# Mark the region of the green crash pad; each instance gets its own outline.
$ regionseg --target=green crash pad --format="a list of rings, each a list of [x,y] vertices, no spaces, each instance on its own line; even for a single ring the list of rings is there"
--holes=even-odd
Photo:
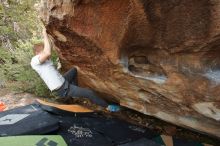
[[[42,135],[40,136],[19,136],[3,137],[0,138],[0,145],[3,146],[67,146],[66,142],[64,140],[61,136],[57,135]]]

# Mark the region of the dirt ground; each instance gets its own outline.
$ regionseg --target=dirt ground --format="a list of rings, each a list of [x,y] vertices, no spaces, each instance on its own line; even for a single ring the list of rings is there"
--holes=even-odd
[[[5,110],[11,109],[22,106],[27,105],[34,102],[35,101],[37,97],[31,94],[27,93],[18,93],[12,92],[6,89],[0,89],[0,102],[2,102],[6,105],[6,109]]]
[[[173,136],[184,139],[198,141],[198,142],[210,144],[218,146],[220,145],[220,140],[216,138],[205,135],[173,125],[155,118],[150,116],[147,116],[142,114],[126,108],[122,108],[122,110],[118,113],[107,113],[108,116],[115,116],[119,118],[130,122],[139,125],[146,127],[156,132],[161,134]],[[26,93],[19,93],[13,92],[7,89],[1,88],[0,91],[0,102],[2,102],[7,106],[6,110],[26,105],[33,103],[36,99],[41,99],[45,100],[45,98],[38,97],[32,94]],[[77,104],[81,104],[85,106],[94,110],[98,110],[96,106],[87,101],[83,100],[72,100],[70,101],[58,101],[60,102],[64,102],[68,104],[73,104],[71,103]],[[47,98],[46,100],[49,101],[54,102],[54,98],[53,100]],[[107,112],[105,111],[100,111],[103,112]]]

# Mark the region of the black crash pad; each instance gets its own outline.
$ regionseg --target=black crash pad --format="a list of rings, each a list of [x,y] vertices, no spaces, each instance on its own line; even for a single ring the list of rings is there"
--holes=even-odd
[[[140,138],[142,139],[139,139],[135,141],[130,142],[125,144],[119,145],[117,146],[162,146],[158,144],[151,140],[144,138]]]
[[[55,133],[51,133],[54,134],[58,134],[63,136],[68,145],[81,146],[81,145],[96,146],[103,146],[101,145],[109,146],[123,144],[131,142],[141,138],[146,138],[150,139],[154,137],[159,136],[147,128],[140,127],[114,118],[108,118],[96,113],[91,113],[89,116],[84,114],[82,115],[69,116],[61,115],[58,116],[60,122],[60,126],[59,130]]]
[[[57,130],[59,126],[58,127],[59,120],[55,117],[51,116],[48,112],[43,111],[38,104],[33,104],[26,106],[17,108],[3,112],[0,113],[0,136],[6,136],[25,135],[46,134],[51,132]]]
[[[107,138],[103,135],[94,130],[93,127],[88,126],[84,120],[84,119],[77,117],[62,117],[60,120],[60,127],[56,134],[57,134],[61,135],[69,146],[113,146],[111,140]]]
[[[146,128],[129,123],[125,121],[120,120],[116,118],[112,118],[106,117],[100,115],[94,116],[93,114],[93,117],[82,117],[82,120],[85,122],[87,126],[92,128],[96,131],[102,134],[106,137],[112,140],[112,142],[116,145],[122,144],[136,140],[142,138],[153,139],[151,138],[155,137],[159,135],[147,128]]]

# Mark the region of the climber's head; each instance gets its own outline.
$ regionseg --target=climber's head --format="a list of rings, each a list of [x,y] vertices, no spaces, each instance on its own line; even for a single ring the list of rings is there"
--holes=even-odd
[[[44,44],[42,43],[37,43],[39,44],[34,44],[33,51],[35,55],[37,55],[42,52],[44,48]]]

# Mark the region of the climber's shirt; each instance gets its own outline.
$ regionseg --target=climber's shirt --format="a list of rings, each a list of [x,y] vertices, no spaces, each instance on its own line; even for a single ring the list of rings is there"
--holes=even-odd
[[[55,68],[52,61],[50,59],[45,61],[44,63],[40,63],[39,56],[40,55],[37,55],[32,58],[31,63],[32,68],[36,71],[43,80],[49,89],[52,91],[59,89],[64,83],[65,79],[64,78]]]

